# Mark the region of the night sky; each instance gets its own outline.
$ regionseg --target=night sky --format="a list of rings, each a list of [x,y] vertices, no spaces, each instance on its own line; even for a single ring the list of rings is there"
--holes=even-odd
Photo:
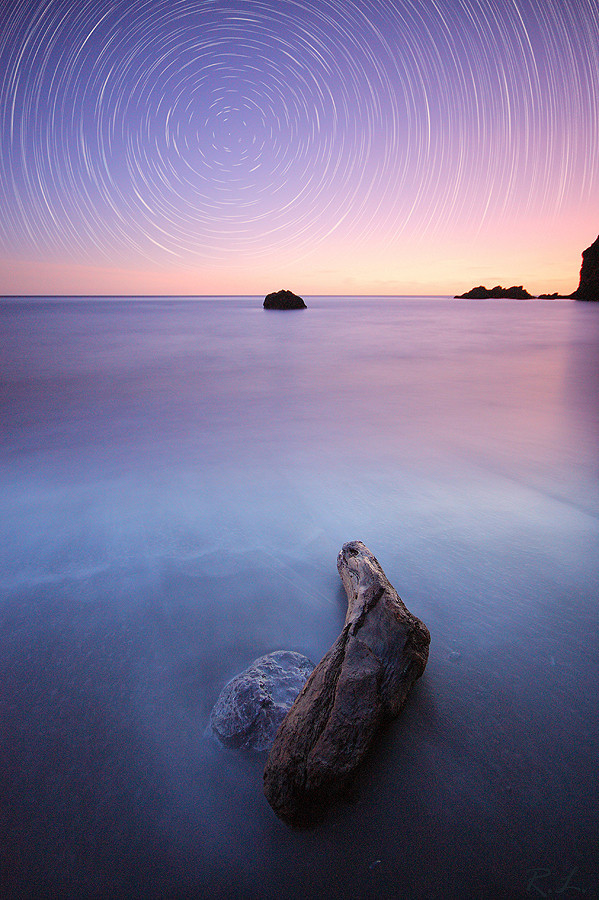
[[[453,293],[480,283],[524,283],[532,292],[576,288],[581,252],[599,232],[599,0],[118,0],[3,0],[0,16],[0,293],[261,293],[284,286],[306,293]]]

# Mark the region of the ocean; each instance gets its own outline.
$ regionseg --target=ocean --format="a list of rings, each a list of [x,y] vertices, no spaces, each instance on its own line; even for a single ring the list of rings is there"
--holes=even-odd
[[[599,389],[599,305],[568,301],[463,301],[442,297],[306,297],[306,312],[266,312],[259,297],[166,298],[87,298],[0,299],[1,385],[0,602],[1,896],[78,898],[482,898],[599,895],[598,801]],[[291,648],[319,661],[341,630],[347,604],[335,566],[341,544],[357,538],[371,548],[407,606],[432,632],[428,666],[399,718],[381,732],[349,795],[314,830],[292,831],[276,818],[261,793],[265,754],[224,750],[206,732],[210,710],[225,683],[263,653]]]

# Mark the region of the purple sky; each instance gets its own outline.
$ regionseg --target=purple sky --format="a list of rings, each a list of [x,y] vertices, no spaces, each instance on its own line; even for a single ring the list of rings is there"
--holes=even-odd
[[[575,289],[582,250],[595,239],[599,228],[599,3],[594,0],[205,0],[116,0],[110,3],[64,0],[4,0],[0,17],[0,293],[262,293],[285,285],[306,293],[451,293],[479,283],[525,283],[531,291]]]

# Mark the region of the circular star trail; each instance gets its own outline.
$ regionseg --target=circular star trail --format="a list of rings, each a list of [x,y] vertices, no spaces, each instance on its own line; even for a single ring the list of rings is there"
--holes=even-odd
[[[338,235],[355,247],[374,237],[390,245],[407,231],[428,238],[458,219],[560,214],[560,208],[598,191],[599,10],[595,0],[385,0],[319,0],[318,4],[297,0],[148,0],[102,4],[80,0],[8,0],[0,14],[1,240],[4,253],[93,261],[132,258],[229,265],[237,259],[284,253],[298,256]]]

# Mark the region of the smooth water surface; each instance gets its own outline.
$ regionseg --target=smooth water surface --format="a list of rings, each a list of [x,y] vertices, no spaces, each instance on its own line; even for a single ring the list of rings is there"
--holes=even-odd
[[[6,897],[479,898],[599,894],[598,802],[599,386],[599,305],[562,301],[461,301],[444,298],[307,298],[307,312],[264,312],[260,297],[183,299],[20,299],[0,301],[1,376],[0,655],[2,882]],[[277,820],[261,794],[264,755],[224,751],[205,734],[210,709],[225,682],[263,653],[288,647],[319,661],[342,628],[346,602],[336,570],[336,552],[351,539],[362,539],[374,552],[409,608],[426,622],[433,636],[428,667],[399,719],[381,734],[349,797],[315,830],[293,832]]]

